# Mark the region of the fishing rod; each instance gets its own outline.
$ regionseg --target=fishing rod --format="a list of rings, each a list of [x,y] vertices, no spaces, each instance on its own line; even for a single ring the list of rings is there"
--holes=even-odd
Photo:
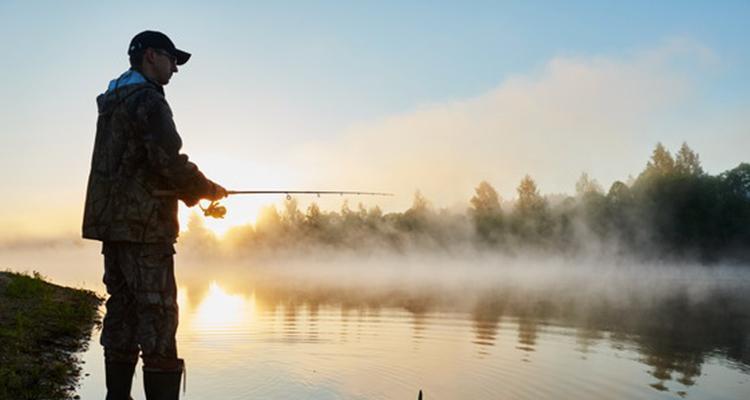
[[[319,197],[322,195],[359,195],[382,196],[393,196],[393,193],[379,192],[353,191],[332,191],[324,190],[320,191],[310,190],[226,190],[227,196],[234,195],[263,195],[282,194],[286,195],[287,200],[291,200],[292,196],[300,194],[305,195],[315,195]],[[227,209],[214,200],[205,208],[199,204],[200,208],[206,217],[223,218],[227,214]],[[157,197],[174,197],[180,194],[178,191],[166,190],[154,190],[153,195]]]

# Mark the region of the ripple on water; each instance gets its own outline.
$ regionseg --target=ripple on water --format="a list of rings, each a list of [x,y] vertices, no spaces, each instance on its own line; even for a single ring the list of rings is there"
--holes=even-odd
[[[557,398],[595,399],[604,398],[710,398],[747,393],[749,372],[746,362],[728,358],[726,351],[703,342],[694,361],[702,373],[680,382],[680,371],[691,371],[695,366],[679,364],[691,358],[680,358],[669,350],[669,338],[643,336],[636,333],[598,330],[591,326],[578,327],[570,321],[538,318],[483,309],[479,312],[444,312],[420,309],[413,312],[400,308],[380,307],[377,311],[346,309],[333,305],[276,307],[271,311],[257,312],[232,298],[236,314],[200,315],[194,310],[184,309],[178,338],[181,355],[188,359],[190,378],[190,398],[307,398],[311,399],[352,398],[380,399],[415,398],[417,391],[423,389],[427,399],[524,399]]]

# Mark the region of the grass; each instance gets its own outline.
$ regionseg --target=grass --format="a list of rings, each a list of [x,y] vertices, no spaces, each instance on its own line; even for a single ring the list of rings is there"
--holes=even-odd
[[[0,399],[76,399],[75,390],[80,369],[75,353],[83,350],[88,342],[93,327],[101,322],[98,309],[103,299],[91,291],[63,287],[49,283],[43,276],[36,272],[31,275],[6,271],[0,273]]]

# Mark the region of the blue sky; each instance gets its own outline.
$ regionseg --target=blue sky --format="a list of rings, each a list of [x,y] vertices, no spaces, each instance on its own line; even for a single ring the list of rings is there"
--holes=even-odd
[[[585,169],[605,185],[639,172],[656,140],[674,147],[686,139],[700,153],[707,169],[715,174],[742,161],[748,136],[750,48],[750,1],[574,2],[276,2],[133,2],[125,3],[1,1],[0,12],[0,139],[4,144],[0,161],[0,174],[9,208],[30,213],[22,218],[3,211],[0,218],[19,232],[34,231],[25,220],[58,218],[57,231],[77,230],[96,118],[94,98],[110,80],[128,67],[125,50],[132,35],[144,29],[160,29],[194,56],[166,89],[188,152],[216,180],[235,186],[351,186],[374,174],[385,175],[363,180],[380,186],[372,189],[404,191],[407,205],[412,191],[419,187],[443,206],[470,197],[471,185],[488,178],[509,199],[524,170],[534,174],[544,191],[571,191],[573,178]],[[424,166],[446,154],[441,148],[452,148],[461,153],[445,162],[472,163],[486,153],[474,155],[472,146],[453,146],[455,138],[446,133],[443,142],[404,128],[405,124],[426,130],[446,115],[460,115],[443,123],[456,127],[456,135],[483,146],[518,146],[512,152],[532,151],[523,129],[538,130],[539,137],[554,136],[555,126],[527,125],[529,120],[546,118],[577,97],[564,97],[544,110],[516,109],[515,114],[530,113],[521,121],[492,119],[510,108],[490,109],[499,104],[518,104],[522,99],[512,96],[515,85],[542,96],[558,93],[555,88],[572,88],[593,76],[597,79],[585,81],[600,88],[580,104],[604,102],[609,78],[614,88],[641,90],[619,109],[596,108],[598,113],[613,117],[584,123],[580,130],[616,131],[606,121],[630,128],[618,133],[614,143],[636,143],[615,154],[606,149],[580,149],[608,155],[570,164],[562,163],[579,153],[556,153],[540,139],[533,144],[547,160],[515,159],[513,166],[489,163],[463,169],[458,165],[447,174],[456,179],[455,188],[428,182],[433,170],[408,175],[412,181],[387,180],[403,168],[420,169],[402,160],[425,160]],[[388,161],[375,168],[358,164],[358,148]],[[580,147],[590,136],[569,140]],[[391,148],[409,153],[393,159]],[[469,117],[489,122],[460,124]],[[489,139],[482,129],[498,130]],[[543,103],[545,98],[530,98],[533,104]],[[411,146],[395,144],[400,137]],[[578,129],[571,121],[568,134]],[[511,171],[504,176],[493,168]]]

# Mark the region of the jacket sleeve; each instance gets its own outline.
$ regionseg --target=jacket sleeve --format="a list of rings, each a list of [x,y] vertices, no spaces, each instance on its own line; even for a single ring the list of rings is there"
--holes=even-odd
[[[143,117],[144,129],[143,142],[146,150],[148,162],[152,170],[162,177],[165,182],[170,185],[172,189],[179,192],[179,199],[183,200],[188,206],[193,206],[202,198],[209,198],[215,195],[216,186],[211,180],[207,179],[194,163],[190,161],[187,155],[180,153],[182,142],[174,123],[171,110],[165,99],[159,96],[144,103],[145,108],[140,110]]]

